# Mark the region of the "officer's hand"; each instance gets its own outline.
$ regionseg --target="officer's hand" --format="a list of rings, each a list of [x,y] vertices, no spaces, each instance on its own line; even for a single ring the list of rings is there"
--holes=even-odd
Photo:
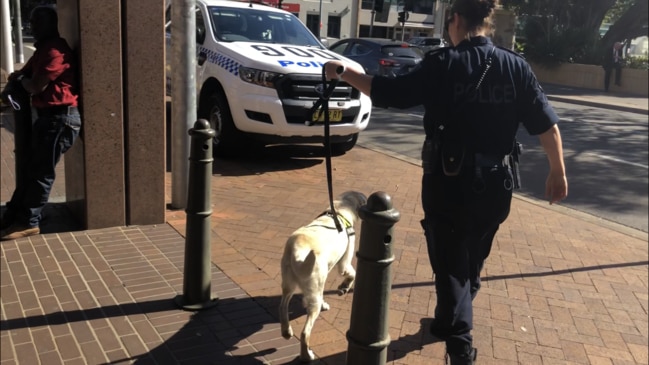
[[[556,203],[566,198],[568,193],[568,185],[566,176],[562,173],[555,173],[551,171],[546,180],[545,197],[549,200],[550,204]]]
[[[339,76],[337,72],[338,68],[342,66],[344,69],[345,65],[343,62],[336,60],[331,60],[333,61],[329,61],[324,65],[325,69],[325,73],[327,80],[338,79],[339,79]]]

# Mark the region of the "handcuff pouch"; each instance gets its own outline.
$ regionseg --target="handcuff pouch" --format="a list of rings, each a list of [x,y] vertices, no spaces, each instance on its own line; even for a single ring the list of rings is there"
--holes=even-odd
[[[460,174],[463,166],[466,153],[466,149],[463,142],[458,141],[445,141],[441,147],[441,159],[442,167],[443,171],[446,176],[456,176]]]

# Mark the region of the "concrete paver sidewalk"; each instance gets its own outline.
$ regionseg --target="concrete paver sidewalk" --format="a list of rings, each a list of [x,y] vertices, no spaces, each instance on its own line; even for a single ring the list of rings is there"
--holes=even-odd
[[[172,300],[183,290],[185,213],[181,211],[167,211],[167,224],[85,231],[60,231],[20,240],[0,243],[1,364],[297,364],[298,341],[281,339],[277,317],[280,291],[279,262],[285,239],[297,227],[309,221],[327,207],[326,171],[319,147],[271,147],[263,155],[233,161],[215,160],[212,184],[212,292],[221,299],[215,308],[195,313],[178,310]],[[481,364],[648,364],[648,250],[646,233],[603,223],[596,218],[542,202],[515,197],[509,219],[501,227],[483,273],[483,287],[475,302],[475,338]],[[435,296],[425,242],[419,223],[423,215],[420,203],[420,167],[360,146],[333,160],[335,193],[350,189],[371,193],[385,190],[402,216],[394,229],[392,275],[388,359],[390,364],[443,364],[444,348],[425,331],[434,310]],[[312,339],[319,364],[344,364],[353,293],[339,298],[334,292],[341,277],[332,272],[327,284],[326,299],[332,307],[317,320]],[[291,319],[295,332],[300,333],[305,317],[298,297],[291,302]],[[2,128],[2,171],[13,171],[7,130]],[[2,201],[13,188],[3,172]]]

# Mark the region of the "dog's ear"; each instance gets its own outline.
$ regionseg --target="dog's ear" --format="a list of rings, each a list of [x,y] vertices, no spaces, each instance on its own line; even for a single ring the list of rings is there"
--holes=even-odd
[[[356,198],[358,201],[358,206],[361,207],[366,204],[367,204],[367,197],[362,193],[356,192]]]
[[[366,196],[362,193],[355,191],[350,191],[348,195],[346,196],[350,197],[353,202],[355,206],[360,207],[366,204],[367,200]]]

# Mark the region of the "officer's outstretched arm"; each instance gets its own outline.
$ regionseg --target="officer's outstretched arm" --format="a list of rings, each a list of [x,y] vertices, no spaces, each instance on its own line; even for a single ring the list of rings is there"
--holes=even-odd
[[[373,76],[368,75],[348,64],[338,61],[330,61],[325,64],[325,72],[328,79],[336,79],[334,78],[342,79],[363,93],[369,96],[371,91],[371,87]]]
[[[550,169],[546,182],[545,195],[549,200],[550,204],[557,202],[565,198],[568,193],[568,185],[565,170],[561,136],[558,126],[555,125],[545,132],[539,135],[540,142],[548,158]]]

